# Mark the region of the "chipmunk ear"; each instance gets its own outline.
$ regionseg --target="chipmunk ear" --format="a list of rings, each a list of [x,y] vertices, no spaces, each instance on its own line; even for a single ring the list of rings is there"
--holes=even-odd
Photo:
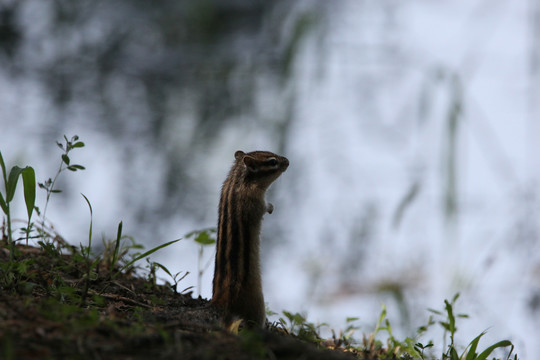
[[[248,170],[252,172],[256,172],[257,170],[256,161],[257,163],[256,159],[251,156],[247,155],[246,154],[243,158],[243,161],[246,166],[247,166]]]
[[[234,155],[235,159],[237,159],[237,160],[241,158],[241,157],[245,155],[245,153],[243,151],[239,150],[237,151],[236,151]]]

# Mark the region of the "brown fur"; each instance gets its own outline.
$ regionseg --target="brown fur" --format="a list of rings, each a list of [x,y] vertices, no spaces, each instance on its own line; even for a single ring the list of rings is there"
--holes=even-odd
[[[263,215],[267,212],[271,213],[273,209],[272,204],[266,204],[264,197],[267,189],[288,167],[289,161],[284,157],[265,151],[258,151],[247,153],[238,150],[235,154],[235,162],[222,188],[219,207],[218,235],[213,284],[213,292],[212,303],[225,311],[225,322],[228,323],[238,317],[242,319],[250,326],[263,326],[265,319],[265,308],[262,290],[260,266],[260,241],[259,237]]]

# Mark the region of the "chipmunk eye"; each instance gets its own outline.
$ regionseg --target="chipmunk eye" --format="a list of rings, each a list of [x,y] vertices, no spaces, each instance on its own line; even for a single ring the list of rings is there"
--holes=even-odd
[[[268,160],[265,162],[269,165],[273,167],[276,166],[277,166],[278,162],[275,158],[273,158]]]

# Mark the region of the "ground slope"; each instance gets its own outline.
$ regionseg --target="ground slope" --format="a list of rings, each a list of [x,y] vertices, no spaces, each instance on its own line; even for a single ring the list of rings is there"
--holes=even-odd
[[[136,276],[133,268],[121,271],[119,266],[105,253],[97,260],[91,261],[75,248],[65,245],[42,244],[38,247],[18,245],[14,248],[8,247],[4,238],[0,247],[0,358],[6,359],[235,359],[351,359],[369,355],[328,349],[321,345],[300,340],[283,329],[271,326],[264,330],[232,332],[219,326],[218,315],[208,304],[207,300],[193,298],[190,293],[180,294],[167,285],[157,285],[151,273],[147,278]]]

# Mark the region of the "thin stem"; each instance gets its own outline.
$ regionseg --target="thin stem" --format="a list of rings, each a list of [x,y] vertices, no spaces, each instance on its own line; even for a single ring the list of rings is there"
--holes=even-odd
[[[198,273],[197,282],[198,282],[197,286],[198,290],[198,294],[199,296],[201,295],[202,277],[203,270],[201,268],[201,262],[203,254],[203,245],[200,245],[199,249],[198,264]]]
[[[51,184],[47,189],[46,201],[42,215],[41,229],[43,230],[45,228],[45,224],[46,214],[51,194],[57,179],[60,174],[63,170],[63,159],[62,161],[61,159],[59,168]]]
[[[29,217],[27,224],[25,232],[26,238],[26,247],[28,247],[28,242],[30,237],[30,233],[32,224]]]
[[[8,243],[10,247],[10,260],[14,261],[14,252],[15,248],[14,243],[12,237],[11,217],[10,212],[10,206],[9,202],[6,202],[7,212],[7,216],[8,236]]]

